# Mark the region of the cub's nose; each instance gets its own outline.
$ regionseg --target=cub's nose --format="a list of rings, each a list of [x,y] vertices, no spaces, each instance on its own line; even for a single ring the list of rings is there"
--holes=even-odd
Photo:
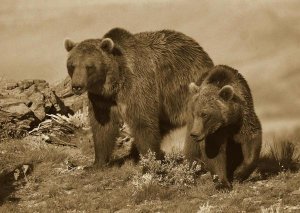
[[[205,139],[204,135],[200,135],[193,133],[190,134],[190,135],[193,140],[197,142],[203,141]]]
[[[81,94],[83,90],[83,87],[81,86],[72,86],[72,91],[76,94]]]
[[[197,138],[199,136],[197,134],[193,133],[192,133],[189,135],[193,138]]]

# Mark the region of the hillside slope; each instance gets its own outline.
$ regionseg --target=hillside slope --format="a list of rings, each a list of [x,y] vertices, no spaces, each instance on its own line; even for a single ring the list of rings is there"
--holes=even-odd
[[[296,118],[300,113],[299,84],[300,76],[299,71],[300,63],[298,59],[300,54],[300,26],[299,1],[258,1],[254,2],[236,1],[189,1],[189,5],[183,1],[120,1],[90,1],[84,4],[80,1],[41,2],[37,0],[26,2],[14,0],[4,2],[0,7],[0,46],[6,52],[1,55],[0,76],[16,79],[37,78],[52,82],[61,81],[66,75],[65,61],[66,53],[63,47],[63,38],[70,37],[77,41],[87,38],[100,37],[112,27],[123,27],[133,32],[162,29],[166,28],[181,31],[197,40],[210,55],[216,64],[227,64],[238,69],[245,75],[252,89],[258,114],[264,119],[275,118]]]

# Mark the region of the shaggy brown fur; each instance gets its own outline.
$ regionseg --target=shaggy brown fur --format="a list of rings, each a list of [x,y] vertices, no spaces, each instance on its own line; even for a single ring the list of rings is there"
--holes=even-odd
[[[201,159],[211,173],[219,176],[219,186],[223,186],[231,188],[231,181],[235,178],[242,181],[250,176],[257,164],[261,148],[262,136],[262,131],[260,122],[255,113],[250,89],[246,81],[238,71],[224,65],[220,65],[215,67],[197,82],[198,86],[192,82],[190,85],[191,99],[189,103],[190,118],[188,124],[188,132],[185,147],[185,154],[190,160]]]
[[[70,76],[72,77],[73,89],[78,95],[87,89],[90,101],[90,115],[95,147],[95,164],[102,166],[108,163],[114,146],[114,142],[119,133],[118,131],[121,120],[125,121],[129,126],[134,138],[135,150],[144,155],[149,149],[155,152],[160,159],[163,155],[160,149],[161,138],[173,128],[185,125],[186,121],[186,109],[189,83],[198,79],[209,69],[213,67],[213,62],[196,41],[181,33],[168,30],[132,34],[125,30],[118,28],[110,30],[102,39],[91,39],[83,41],[77,44],[68,40],[64,43],[69,55],[67,63]]]

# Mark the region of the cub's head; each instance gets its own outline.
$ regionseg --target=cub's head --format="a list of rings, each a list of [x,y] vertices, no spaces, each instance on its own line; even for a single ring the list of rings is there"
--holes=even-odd
[[[115,57],[115,45],[113,41],[109,38],[102,39],[93,39],[85,40],[79,43],[76,43],[66,38],[64,45],[68,53],[67,65],[67,69],[72,81],[72,90],[75,94],[79,95],[86,91],[98,95],[102,95],[109,96],[114,94],[117,82],[119,78],[118,65]]]
[[[222,127],[227,125],[229,121],[230,117],[231,103],[230,103],[234,96],[234,90],[232,86],[228,85],[223,86],[221,89],[217,87],[212,85],[208,85],[198,86],[194,83],[189,84],[189,90],[192,97],[189,104],[189,108],[191,117],[191,128],[190,135],[196,142],[203,141],[208,135],[212,134]]]

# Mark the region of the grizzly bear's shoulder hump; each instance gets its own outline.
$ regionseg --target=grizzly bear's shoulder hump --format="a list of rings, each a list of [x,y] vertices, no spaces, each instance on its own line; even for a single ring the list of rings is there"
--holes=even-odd
[[[134,38],[133,34],[132,34],[128,31],[124,29],[120,28],[114,28],[112,29],[105,34],[103,38],[109,38],[113,40],[115,42],[124,40],[132,38]]]

